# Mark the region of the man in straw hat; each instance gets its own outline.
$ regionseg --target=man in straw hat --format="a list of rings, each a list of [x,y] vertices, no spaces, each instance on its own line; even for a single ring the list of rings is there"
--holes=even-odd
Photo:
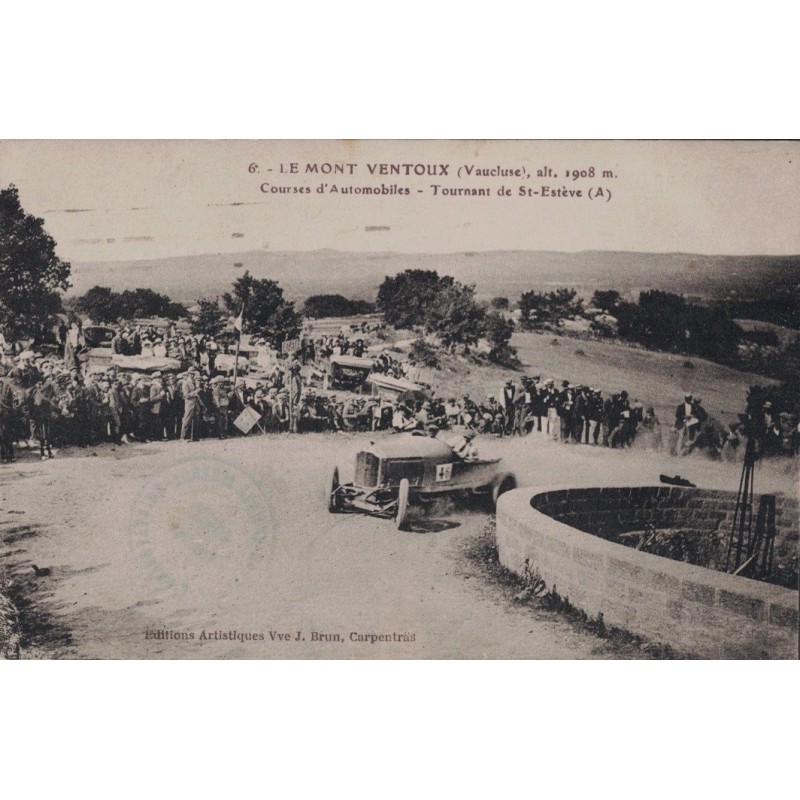
[[[223,376],[219,375],[211,379],[211,385],[212,403],[217,431],[218,438],[223,439],[227,438],[228,424],[228,413],[230,402],[230,393],[224,384],[224,380]]]
[[[190,367],[184,377],[181,387],[181,392],[184,402],[184,411],[181,428],[181,441],[197,441],[197,420],[199,409],[199,384],[198,379],[199,373],[196,367]]]

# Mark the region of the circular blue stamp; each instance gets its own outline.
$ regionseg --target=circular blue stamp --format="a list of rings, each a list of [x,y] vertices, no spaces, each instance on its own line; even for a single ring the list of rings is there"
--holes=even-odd
[[[259,568],[268,556],[273,540],[274,527],[270,504],[264,491],[247,471],[225,459],[204,457],[190,457],[173,463],[150,477],[132,503],[129,530],[134,569],[140,570],[166,587],[194,588],[199,590],[211,585],[228,584]]]

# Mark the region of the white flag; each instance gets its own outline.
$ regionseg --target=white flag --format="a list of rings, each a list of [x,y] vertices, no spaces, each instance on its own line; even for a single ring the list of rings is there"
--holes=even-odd
[[[243,325],[243,306],[239,315],[234,321],[233,326],[236,331],[240,334],[242,333]]]

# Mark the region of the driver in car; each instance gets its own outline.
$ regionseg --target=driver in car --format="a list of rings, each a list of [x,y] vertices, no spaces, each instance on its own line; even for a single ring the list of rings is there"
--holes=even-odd
[[[472,442],[475,436],[475,430],[469,429],[452,444],[453,451],[456,456],[463,461],[470,462],[478,460],[478,453],[477,449]]]

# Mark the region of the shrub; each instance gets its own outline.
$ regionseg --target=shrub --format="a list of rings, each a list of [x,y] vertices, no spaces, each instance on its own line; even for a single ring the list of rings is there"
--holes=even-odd
[[[437,349],[422,338],[418,338],[412,342],[410,353],[409,352],[411,363],[420,364],[427,367],[439,369],[440,365]]]
[[[613,326],[605,322],[598,320],[593,320],[590,324],[590,332],[597,336],[605,338],[616,338],[617,332]]]
[[[516,348],[505,343],[489,351],[489,360],[498,365],[512,369],[516,369],[521,366],[521,362],[518,356]]]

